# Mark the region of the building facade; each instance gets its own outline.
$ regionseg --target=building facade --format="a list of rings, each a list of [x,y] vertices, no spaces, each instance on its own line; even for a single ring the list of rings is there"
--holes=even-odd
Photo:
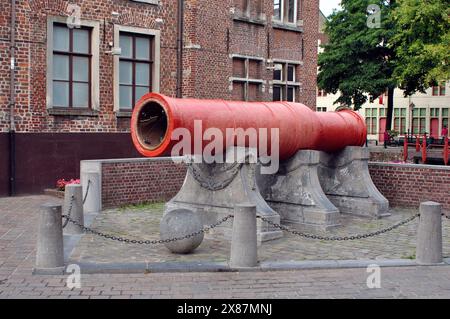
[[[402,135],[406,133],[418,134],[422,135],[426,133],[436,139],[442,138],[442,128],[449,127],[450,115],[450,96],[448,93],[450,89],[450,81],[441,85],[430,88],[424,93],[418,93],[408,97],[404,97],[402,90],[398,89],[394,90],[394,111],[391,125],[391,129]],[[366,102],[358,112],[365,117],[368,133],[368,141],[384,142],[384,133],[386,129],[387,101],[387,96],[383,95],[377,99],[372,103]],[[317,111],[334,111],[337,106],[332,103],[338,98],[338,94],[328,94],[322,91],[318,90],[317,105]]]
[[[282,100],[299,101],[314,109],[316,100],[316,76],[317,60],[318,0],[124,0],[1,0],[3,9],[0,13],[0,185],[0,195],[41,192],[45,188],[54,186],[56,179],[79,177],[79,160],[90,159],[132,157],[139,156],[132,145],[129,130],[131,111],[135,102],[146,92],[159,92],[169,96],[259,101]]]

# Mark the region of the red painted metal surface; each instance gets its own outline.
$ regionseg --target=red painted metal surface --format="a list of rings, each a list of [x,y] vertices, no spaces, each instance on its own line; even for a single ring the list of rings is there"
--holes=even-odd
[[[404,162],[406,162],[408,158],[408,145],[409,147],[408,140],[408,135],[405,134],[403,149],[403,158]]]
[[[416,142],[415,146],[416,148],[416,152],[419,152],[420,150],[420,139],[418,135],[416,135]]]
[[[424,163],[425,164],[427,160],[427,138],[426,134],[424,134],[422,142],[422,163]]]
[[[449,138],[446,136],[444,139],[444,149],[443,153],[444,165],[448,165],[449,157],[449,151],[450,153],[449,146]]]
[[[307,149],[331,152],[340,150],[347,146],[363,146],[366,140],[367,132],[364,119],[356,112],[349,110],[342,110],[338,112],[315,112],[303,104],[283,102],[249,102],[214,100],[182,99],[171,98],[157,93],[149,93],[141,98],[134,108],[131,123],[131,133],[134,145],[141,154],[148,157],[170,155],[171,149],[179,141],[171,139],[172,134],[176,128],[186,128],[194,137],[194,120],[202,120],[202,134],[208,128],[218,128],[225,136],[226,128],[256,128],[279,129],[279,143],[280,159],[287,159],[301,149]],[[161,142],[157,145],[149,146],[150,142],[146,141],[139,126],[147,111],[151,113],[154,107],[164,109],[164,115],[167,120],[167,127],[161,135]],[[201,150],[207,145],[211,141],[202,141]],[[239,145],[234,139],[234,146],[247,146]],[[266,145],[270,145],[270,136]],[[192,153],[196,152],[193,146]]]

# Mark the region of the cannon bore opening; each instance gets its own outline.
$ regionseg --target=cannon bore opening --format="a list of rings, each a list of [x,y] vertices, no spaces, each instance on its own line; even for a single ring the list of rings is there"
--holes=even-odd
[[[168,127],[168,116],[164,108],[157,102],[151,101],[143,106],[140,111],[138,116],[137,123],[137,135],[141,145],[146,148],[150,150],[154,150],[159,147],[162,143],[167,133]]]

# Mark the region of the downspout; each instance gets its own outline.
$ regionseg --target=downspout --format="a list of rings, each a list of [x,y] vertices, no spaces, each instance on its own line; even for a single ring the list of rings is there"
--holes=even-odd
[[[15,187],[16,154],[15,131],[15,125],[14,114],[16,102],[15,95],[15,86],[16,82],[15,75],[15,55],[16,43],[15,39],[16,17],[16,0],[11,0],[11,14],[10,37],[10,104],[9,102],[10,110],[10,119],[9,142],[9,195],[14,196],[16,192]]]
[[[178,0],[178,4],[177,13],[178,13],[177,22],[177,68],[176,91],[176,98],[182,98],[183,71],[183,40],[184,18],[184,0]]]

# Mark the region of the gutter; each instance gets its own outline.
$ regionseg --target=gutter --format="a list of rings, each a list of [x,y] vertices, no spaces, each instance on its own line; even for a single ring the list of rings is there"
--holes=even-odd
[[[176,90],[176,98],[182,98],[182,93],[183,71],[183,40],[184,18],[184,0],[178,0],[177,16],[177,67]]]
[[[9,138],[9,195],[14,196],[16,192],[16,178],[15,174],[16,168],[16,154],[15,127],[15,123],[14,114],[16,102],[15,95],[15,86],[16,82],[15,75],[15,66],[16,62],[15,57],[16,43],[15,39],[16,17],[16,0],[11,0],[11,14],[10,37],[10,101],[9,105],[10,107],[10,115]]]

